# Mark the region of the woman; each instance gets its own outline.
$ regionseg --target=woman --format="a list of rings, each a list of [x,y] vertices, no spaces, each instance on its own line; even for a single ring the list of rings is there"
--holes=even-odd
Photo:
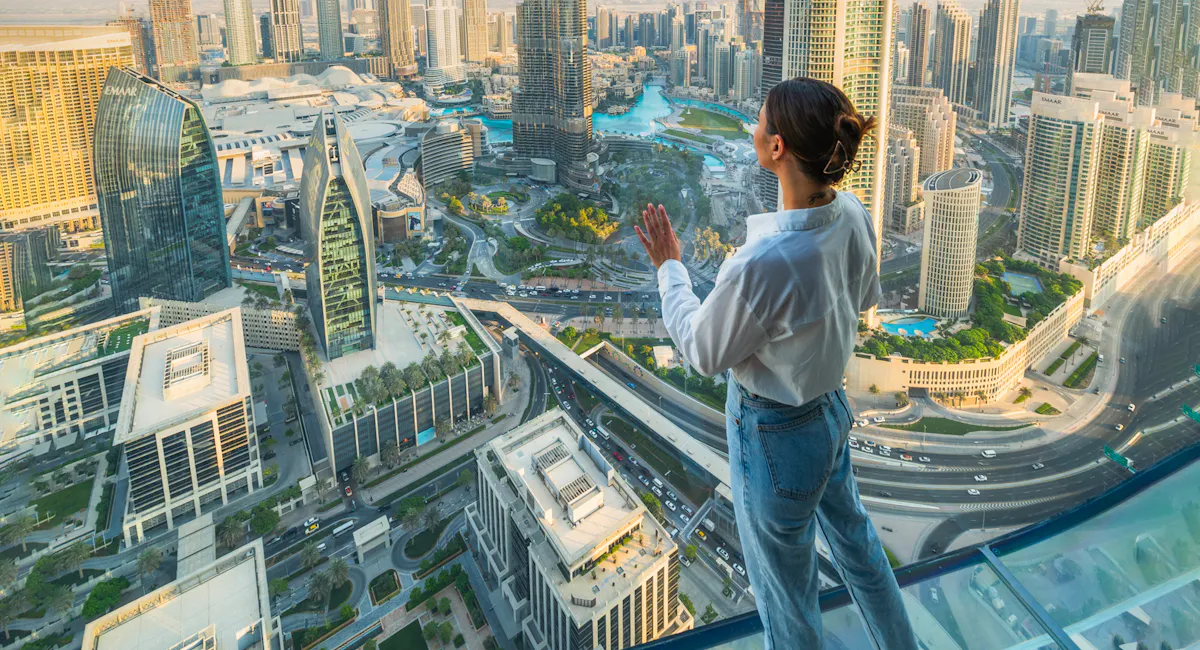
[[[815,534],[819,524],[877,648],[915,650],[916,642],[897,585],[877,535],[858,494],[846,440],[854,419],[840,383],[854,344],[860,314],[876,305],[880,295],[875,235],[870,214],[853,194],[833,189],[847,173],[858,169],[857,155],[863,136],[875,126],[874,119],[861,116],[837,87],[817,80],[799,77],[774,86],[763,105],[753,140],[760,165],[779,176],[784,210],[748,217],[746,244],[721,267],[712,293],[702,302],[695,296],[665,209],[648,205],[637,233],[658,271],[664,324],[683,357],[701,374],[713,375],[727,370],[727,435],[734,506],[748,573],[763,624],[766,649],[813,649],[822,647]]]

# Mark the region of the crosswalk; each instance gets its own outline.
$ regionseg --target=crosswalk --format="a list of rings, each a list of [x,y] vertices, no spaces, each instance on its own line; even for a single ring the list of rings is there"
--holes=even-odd
[[[968,503],[960,505],[960,509],[964,512],[975,512],[991,510],[999,510],[1021,508],[1046,503],[1057,499],[1048,497],[1044,498],[1002,502],[976,503]]]

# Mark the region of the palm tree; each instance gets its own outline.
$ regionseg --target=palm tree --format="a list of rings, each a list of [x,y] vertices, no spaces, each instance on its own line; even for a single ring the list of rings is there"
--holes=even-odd
[[[308,542],[301,547],[300,554],[301,563],[305,570],[313,568],[321,562],[321,555],[315,542]]]
[[[91,550],[84,542],[80,541],[73,544],[63,551],[58,556],[63,565],[71,567],[79,571],[80,578],[83,578],[82,563],[91,557]]]
[[[400,462],[400,452],[397,443],[392,440],[388,440],[382,446],[380,452],[381,459],[389,468],[393,467]]]
[[[868,390],[870,394],[875,395],[879,394],[880,391],[876,384],[872,384],[869,388]]]
[[[897,407],[900,408],[906,407],[909,403],[909,399],[904,392],[896,392],[894,395],[897,403]]]
[[[332,487],[332,481],[328,478],[317,478],[316,481],[315,487],[317,491],[319,498],[323,500]]]
[[[66,614],[72,607],[74,603],[74,594],[67,586],[54,586],[43,598],[42,603],[46,611],[61,615]]]
[[[310,596],[320,596],[319,601],[323,601],[327,605],[332,590],[334,586],[331,575],[326,571],[321,571],[313,574],[310,579],[309,584]]]
[[[370,473],[370,468],[368,460],[363,456],[359,456],[354,459],[351,472],[352,477],[357,484],[361,486],[367,479]]]
[[[348,579],[348,566],[344,558],[339,557],[331,559],[327,571],[330,575],[332,582],[334,588],[338,587],[345,583]]]
[[[18,575],[18,569],[14,561],[7,559],[0,561],[0,590],[7,592],[13,585]]]
[[[485,414],[489,416],[494,414],[498,407],[498,400],[494,394],[489,393],[489,394],[484,401],[484,406]]]
[[[421,524],[424,529],[431,529],[437,526],[440,522],[440,517],[437,507],[426,507],[421,514]]]
[[[9,637],[8,624],[24,612],[28,610],[28,604],[23,592],[18,592],[0,601],[0,631],[3,631],[6,641]]]
[[[976,396],[978,397],[979,403],[987,403],[988,395],[986,391],[981,389],[976,392]]]
[[[138,556],[136,567],[136,572],[142,580],[143,586],[143,592],[146,593],[146,578],[152,578],[156,574],[162,562],[163,554],[160,549],[151,547],[145,550]]]
[[[17,518],[8,524],[4,530],[4,543],[21,542],[23,555],[27,550],[26,545],[26,538],[37,528],[37,520],[32,516],[28,515],[24,515]]]
[[[242,522],[236,520],[232,517],[228,517],[216,526],[216,537],[221,544],[228,547],[233,547],[244,537],[244,528]]]
[[[1019,394],[1022,398],[1027,399],[1032,396],[1032,390],[1025,386],[1021,386],[1019,390]]]

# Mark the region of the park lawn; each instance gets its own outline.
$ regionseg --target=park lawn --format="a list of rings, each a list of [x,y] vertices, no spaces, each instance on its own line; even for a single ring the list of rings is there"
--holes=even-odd
[[[353,584],[351,580],[347,580],[331,591],[327,611],[336,611],[342,604],[346,602],[351,594],[353,588]]]
[[[927,417],[910,424],[885,424],[879,425],[885,428],[915,432],[931,433],[949,435],[964,435],[968,433],[979,431],[1009,431],[1024,428],[1031,425],[1021,424],[1010,426],[990,426],[965,423],[943,418]]]
[[[1061,414],[1060,410],[1048,403],[1043,403],[1035,409],[1035,412],[1039,414],[1052,416]]]
[[[407,557],[414,559],[419,558],[433,549],[441,534],[449,524],[454,515],[441,520],[436,526],[425,530],[411,538],[405,545],[404,552]]]
[[[702,504],[712,495],[712,489],[691,476],[679,459],[667,452],[660,446],[629,423],[611,415],[606,415],[602,421],[605,428],[625,442],[628,446],[627,452],[652,467],[660,474],[668,478],[671,484],[686,495],[694,504]]]
[[[92,488],[92,480],[86,480],[33,501],[40,518],[53,512],[53,517],[41,524],[38,529],[48,528],[61,521],[64,517],[79,512],[87,507]]]
[[[238,284],[243,287],[248,291],[260,294],[272,300],[279,300],[280,296],[275,285],[262,284],[238,281]]]
[[[414,621],[383,641],[378,646],[379,650],[428,650],[428,646],[423,637],[419,621]]]
[[[389,569],[371,580],[369,587],[372,599],[377,604],[399,591],[400,585],[397,573],[394,569]]]
[[[581,341],[578,342],[574,349],[578,353],[584,352],[599,344],[604,340],[611,340],[611,335],[607,332],[600,332],[595,335],[589,336],[583,336]]]
[[[701,135],[695,134],[677,129],[666,129],[663,133],[663,135],[676,137],[693,141],[705,144],[711,144],[713,139]]]
[[[127,350],[131,348],[134,337],[146,333],[149,328],[149,321],[145,319],[140,319],[122,326],[110,332],[100,350],[99,356],[106,356]]]
[[[719,135],[727,139],[747,138],[741,122],[733,118],[713,112],[692,108],[689,110],[685,108],[680,120],[680,124],[685,127],[700,129],[705,134]]]
[[[1018,317],[1023,317],[1020,307],[1006,303],[1003,304],[1003,309],[1005,313]]]

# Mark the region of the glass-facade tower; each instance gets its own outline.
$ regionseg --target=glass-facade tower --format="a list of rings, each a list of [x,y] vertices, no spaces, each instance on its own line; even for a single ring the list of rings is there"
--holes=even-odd
[[[97,110],[94,151],[95,177],[114,301],[119,314],[136,310],[141,296],[196,302],[231,284],[229,253],[226,243],[222,195],[215,151],[207,126],[197,105],[154,80],[129,69],[111,68]]]
[[[306,151],[301,186],[301,223],[310,262],[306,269],[308,302],[318,337],[330,360],[375,346],[375,308],[376,280],[369,194],[362,159],[347,129],[337,115],[322,113],[316,123],[313,136]]]

